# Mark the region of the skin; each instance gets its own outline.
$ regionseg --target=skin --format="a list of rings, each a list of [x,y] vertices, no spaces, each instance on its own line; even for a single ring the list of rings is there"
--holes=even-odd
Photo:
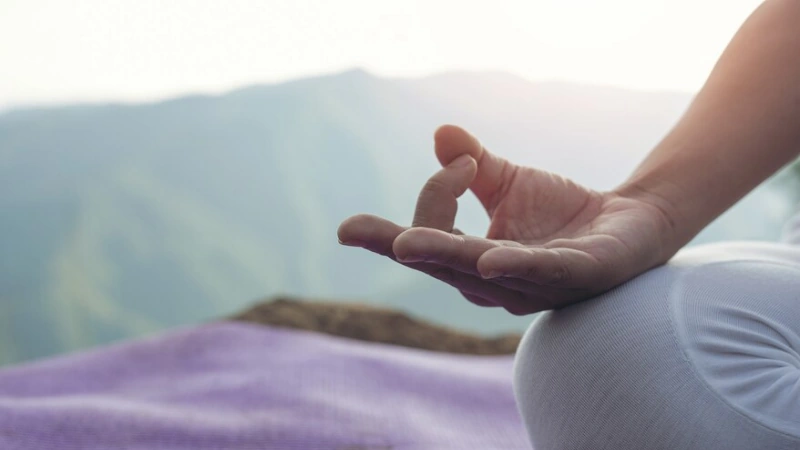
[[[342,244],[367,249],[456,287],[469,301],[482,306],[500,306],[517,316],[565,306],[594,297],[668,260],[703,228],[761,182],[796,157],[800,148],[800,41],[800,0],[767,0],[751,15],[730,43],[706,83],[677,125],[623,184],[609,193],[591,190],[556,174],[514,164],[490,152],[470,133],[451,124],[440,127],[434,135],[435,153],[443,168],[429,179],[420,193],[411,227],[404,227],[377,216],[362,214],[344,220],[337,233]],[[467,236],[454,229],[458,198],[470,189],[480,201],[492,221],[485,237]]]

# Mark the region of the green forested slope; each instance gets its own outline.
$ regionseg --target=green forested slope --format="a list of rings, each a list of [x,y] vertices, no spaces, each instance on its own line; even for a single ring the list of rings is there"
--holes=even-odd
[[[386,80],[356,70],[348,73],[275,85],[251,87],[215,97],[194,96],[143,105],[85,105],[11,111],[0,116],[0,363],[35,358],[230,314],[259,298],[279,293],[383,302],[421,314],[433,320],[485,332],[522,328],[530,320],[483,310],[462,301],[454,291],[379,258],[337,246],[335,232],[340,220],[359,211],[381,214],[403,223],[409,221],[418,187],[436,167],[430,134],[442,122],[460,123],[475,131],[491,149],[519,161],[563,173],[596,188],[608,188],[621,180],[676,119],[690,98],[682,94],[635,92],[609,88],[551,83],[535,84],[504,74],[451,74],[419,80]],[[701,238],[707,240],[737,237],[770,238],[787,210],[787,201],[767,192]],[[488,222],[472,198],[465,199],[459,223],[464,230],[477,233]]]

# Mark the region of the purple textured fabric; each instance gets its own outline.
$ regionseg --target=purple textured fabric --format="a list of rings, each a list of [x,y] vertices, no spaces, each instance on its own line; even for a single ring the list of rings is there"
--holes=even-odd
[[[512,392],[512,358],[451,355],[363,342],[300,331],[237,323],[215,323],[87,352],[0,370],[0,449],[143,449],[280,449],[293,450],[530,449],[526,433],[517,411]]]

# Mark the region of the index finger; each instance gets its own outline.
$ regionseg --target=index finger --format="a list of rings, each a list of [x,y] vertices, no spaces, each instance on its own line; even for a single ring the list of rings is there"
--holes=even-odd
[[[464,194],[475,177],[477,172],[477,163],[470,155],[464,154],[457,158],[430,178],[426,183],[419,195],[413,220],[412,227],[422,227],[433,228],[448,232],[452,232],[458,207],[457,198]]]

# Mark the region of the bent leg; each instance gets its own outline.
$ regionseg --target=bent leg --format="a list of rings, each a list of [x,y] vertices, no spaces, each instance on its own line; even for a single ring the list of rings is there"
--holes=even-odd
[[[593,300],[539,316],[528,330],[517,352],[514,385],[518,405],[535,450],[603,449],[616,450],[660,449],[681,450],[715,448],[735,450],[776,449],[800,449],[800,265],[746,260],[683,265],[679,261],[653,270]]]

